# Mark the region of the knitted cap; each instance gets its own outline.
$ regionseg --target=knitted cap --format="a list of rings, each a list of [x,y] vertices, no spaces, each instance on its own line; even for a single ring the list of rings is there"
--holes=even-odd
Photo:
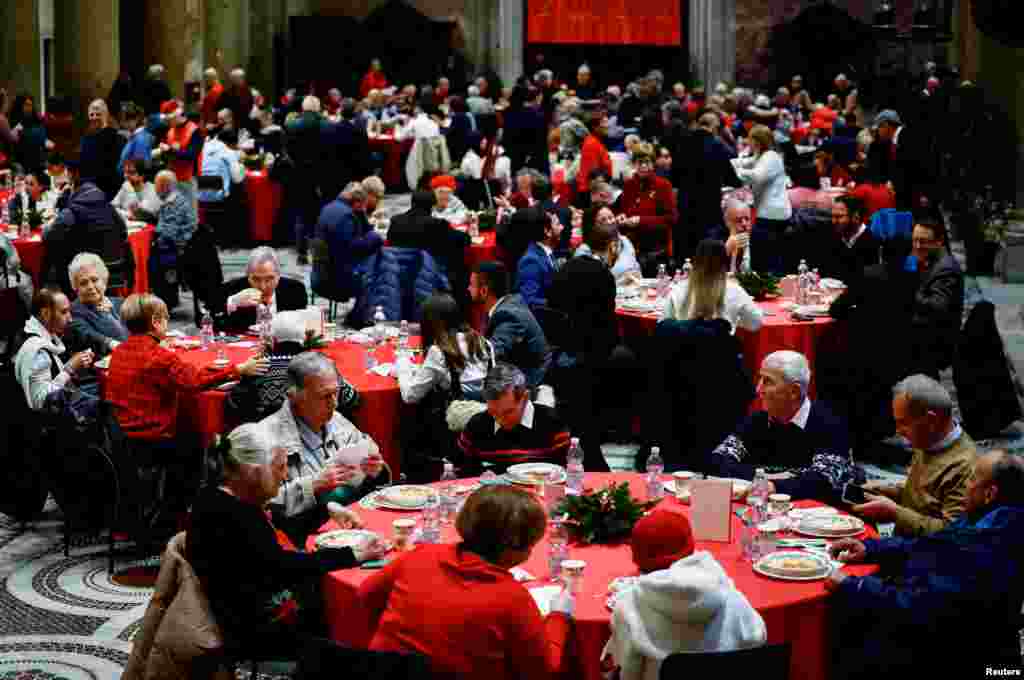
[[[676,561],[689,555],[694,552],[694,541],[689,519],[683,514],[666,510],[656,510],[639,520],[632,531],[631,544],[633,561],[642,572],[649,572],[667,568]]]
[[[456,179],[450,175],[440,175],[433,178],[430,183],[431,189],[437,189],[442,187],[451,189],[453,192],[456,188]]]

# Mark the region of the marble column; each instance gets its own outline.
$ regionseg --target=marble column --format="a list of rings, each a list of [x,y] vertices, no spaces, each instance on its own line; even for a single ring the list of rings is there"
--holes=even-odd
[[[0,42],[0,73],[4,74],[2,83],[12,98],[18,94],[25,93],[32,94],[36,101],[37,110],[42,99],[42,66],[39,0],[7,0],[0,4],[0,25],[4,26],[8,32]]]
[[[57,91],[71,97],[72,110],[79,125],[84,124],[89,100],[106,97],[120,70],[119,0],[59,0],[55,5],[55,34]]]
[[[177,3],[151,2],[146,4],[145,38],[145,56],[147,65],[158,63],[166,68],[166,80],[174,97],[185,97],[185,83],[200,81],[203,67],[205,9],[203,0],[185,0]]]
[[[524,0],[496,0],[493,6],[494,10],[492,24],[494,28],[491,37],[492,68],[499,74],[506,87],[511,87],[524,70],[524,52],[525,4]]]
[[[222,76],[226,78],[228,72],[237,67],[248,70],[250,58],[250,0],[205,0],[205,62],[224,69]]]
[[[736,0],[691,0],[688,5],[688,31],[691,72],[694,79],[703,82],[709,91],[720,81],[734,82],[736,77]]]

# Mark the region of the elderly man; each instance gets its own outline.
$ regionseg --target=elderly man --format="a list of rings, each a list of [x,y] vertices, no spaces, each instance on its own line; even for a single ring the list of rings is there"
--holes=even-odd
[[[470,301],[482,306],[487,315],[486,337],[492,342],[497,359],[513,364],[525,373],[528,386],[532,389],[538,387],[543,381],[552,360],[551,351],[542,329],[520,295],[509,293],[509,275],[504,266],[497,262],[483,262],[471,273],[469,287]]]
[[[751,272],[751,258],[750,235],[752,224],[752,217],[750,205],[734,197],[729,197],[723,204],[723,216],[725,229],[711,230],[711,236],[724,240],[727,253],[731,260],[730,271],[735,272]]]
[[[61,339],[71,322],[71,305],[66,295],[57,289],[43,287],[35,293],[32,303],[32,317],[27,320],[23,329],[24,339],[14,358],[15,376],[22,388],[26,403],[31,410],[38,411],[42,409],[48,396],[63,389],[82,370],[91,367],[94,356],[92,350],[79,351],[65,364],[61,358],[65,351],[65,347]]]
[[[577,71],[576,82],[572,89],[575,91],[575,96],[581,100],[587,101],[597,99],[599,91],[592,79],[592,71],[588,64],[581,64]]]
[[[833,242],[832,275],[848,284],[862,277],[866,268],[879,263],[879,242],[873,235],[864,222],[865,208],[863,201],[851,196],[840,196],[832,203],[832,218],[833,232],[837,239]]]
[[[850,455],[849,433],[845,422],[830,411],[824,403],[809,400],[810,369],[804,355],[791,351],[777,351],[767,356],[762,363],[756,390],[764,410],[752,413],[711,453],[709,469],[712,473],[725,477],[752,479],[757,469],[766,469],[770,473],[770,493],[785,493],[796,499],[811,498],[828,502],[838,502],[847,483],[855,481],[859,474]]]
[[[339,377],[335,364],[320,353],[304,352],[292,359],[288,367],[289,387],[286,401],[277,412],[259,422],[270,431],[276,445],[288,450],[288,472],[286,480],[269,504],[275,523],[299,545],[328,518],[327,503],[334,501],[346,504],[361,497],[374,486],[384,464],[376,443],[336,411],[339,394]]]
[[[284,311],[306,309],[308,296],[305,287],[300,281],[281,276],[280,262],[274,250],[266,245],[252,250],[248,260],[245,277],[240,277],[225,283],[222,292],[224,301],[222,309],[216,320],[218,328],[230,332],[243,332],[257,322],[258,305],[266,305],[272,315]]]
[[[870,483],[865,488],[872,494],[867,502],[853,507],[853,511],[877,522],[895,522],[897,534],[908,536],[918,536],[939,531],[963,513],[966,503],[968,483],[977,453],[975,443],[953,417],[953,402],[945,387],[925,375],[912,375],[894,386],[892,406],[897,432],[909,441],[914,452],[906,482],[901,485]]]
[[[250,116],[254,103],[253,91],[247,83],[245,71],[239,67],[230,72],[229,84],[219,99],[219,106],[230,110],[236,125],[240,128],[245,128],[251,132],[255,132],[255,122]]]
[[[351,182],[340,196],[323,208],[317,221],[313,248],[314,252],[312,276],[311,280],[313,290],[334,300],[345,300],[357,297],[360,292],[360,287],[354,272],[358,264],[383,247],[383,239],[375,230],[371,229],[365,219],[360,219],[360,213],[364,213],[367,200],[365,191],[358,182]]]
[[[167,159],[169,168],[174,171],[179,184],[179,188],[193,204],[194,210],[196,205],[196,186],[195,177],[197,162],[203,147],[203,139],[198,126],[187,118],[183,102],[178,99],[162,104],[161,111],[170,125],[164,142],[159,145],[159,154]]]
[[[457,442],[463,456],[461,467],[463,474],[477,474],[485,462],[502,473],[511,464],[530,462],[548,462],[564,464],[570,441],[568,431],[552,407],[531,401],[525,375],[517,367],[499,361],[489,372],[484,381],[483,396],[487,403],[487,410],[472,417]]]
[[[288,152],[295,166],[289,183],[295,203],[295,220],[294,229],[300,264],[307,264],[308,240],[321,206],[320,185],[325,164],[325,132],[332,126],[321,114],[321,102],[316,96],[305,96],[302,102],[302,114],[285,125]]]
[[[206,93],[201,104],[201,113],[200,122],[204,129],[209,129],[215,127],[217,123],[217,113],[220,107],[219,101],[224,89],[223,85],[221,84],[218,72],[215,68],[209,67],[204,72],[204,84],[206,89]]]
[[[981,677],[994,674],[992,669],[1020,667],[1019,622],[1024,583],[1019,539],[1024,529],[1024,463],[1019,456],[996,449],[976,459],[971,466],[963,504],[964,514],[946,527],[925,537],[871,540],[839,539],[829,549],[839,560],[850,563],[873,563],[883,565],[881,574],[857,577],[836,569],[824,584],[833,594],[830,604],[843,631],[837,635],[832,678],[905,678],[920,669],[921,659],[940,656],[944,677]]]
[[[941,215],[915,216],[912,237],[912,255],[916,264],[919,280],[912,310],[912,328],[913,360],[918,371],[938,379],[940,371],[952,363],[960,333],[964,294],[964,275],[954,255],[948,250],[946,226]]]
[[[163,170],[156,175],[154,186],[157,195],[161,202],[156,229],[156,233],[160,241],[172,242],[181,253],[197,227],[197,217],[191,201],[180,192],[181,187],[174,172],[170,170]]]
[[[488,98],[481,96],[481,89],[476,85],[470,85],[467,89],[466,105],[470,113],[476,115],[485,115],[494,113],[494,102]]]

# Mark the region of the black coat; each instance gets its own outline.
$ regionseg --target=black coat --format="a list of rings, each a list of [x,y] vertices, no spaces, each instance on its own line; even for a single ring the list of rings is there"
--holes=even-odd
[[[732,154],[726,146],[709,132],[702,130],[697,130],[681,139],[680,148],[671,150],[674,159],[672,184],[678,191],[679,214],[681,218],[681,224],[674,234],[677,246],[685,241],[695,246],[711,226],[722,224],[721,198],[721,189],[725,186],[739,187],[741,184],[730,161]],[[691,251],[693,246],[675,249],[678,254]]]
[[[1017,383],[994,318],[994,304],[983,300],[972,309],[962,331],[953,370],[954,383],[956,387],[964,427],[976,440],[996,436],[1008,425],[1022,416]]]
[[[554,275],[547,294],[548,306],[566,314],[572,332],[562,339],[561,350],[581,363],[594,364],[604,361],[619,342],[618,325],[615,315],[616,284],[613,276],[603,261],[590,256],[570,258]]]
[[[108,127],[86,136],[81,140],[80,169],[82,181],[92,180],[106,195],[108,202],[113,200],[121,186],[121,178],[118,168],[121,153],[126,141],[115,129]]]
[[[946,254],[929,270],[922,275],[915,295],[912,318],[915,347],[914,359],[917,370],[934,375],[940,370],[951,365],[959,336],[963,312],[964,286],[964,275],[954,255]]]
[[[249,327],[257,322],[257,306],[237,308],[233,314],[227,315],[226,310],[226,304],[229,297],[251,287],[247,277],[240,277],[225,283],[221,290],[221,298],[219,306],[220,312],[216,315],[215,322],[219,330],[238,332],[247,331]],[[281,276],[275,293],[277,312],[306,309],[308,302],[308,295],[303,283],[287,277]]]

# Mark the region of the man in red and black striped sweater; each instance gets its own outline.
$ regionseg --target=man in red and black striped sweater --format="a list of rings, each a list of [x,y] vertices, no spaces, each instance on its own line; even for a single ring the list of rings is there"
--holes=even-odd
[[[553,408],[531,402],[524,373],[510,364],[498,362],[485,377],[482,393],[487,403],[487,410],[474,416],[468,423],[459,440],[459,446],[463,455],[462,470],[464,475],[478,474],[484,463],[492,464],[497,472],[502,472],[510,465],[527,462],[550,462],[564,465],[570,439],[569,432]]]

